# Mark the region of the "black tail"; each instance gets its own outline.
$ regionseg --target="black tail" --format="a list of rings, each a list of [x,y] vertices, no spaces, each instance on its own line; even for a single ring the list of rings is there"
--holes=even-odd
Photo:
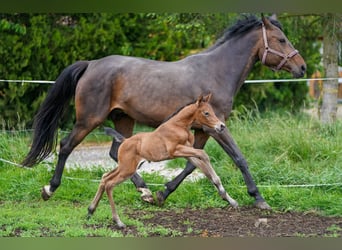
[[[42,104],[38,112],[35,117],[33,126],[34,130],[33,142],[30,151],[21,164],[25,166],[30,167],[48,157],[51,152],[55,147],[57,142],[57,135],[58,123],[75,92],[76,86],[78,81],[89,65],[87,61],[79,61],[64,69],[55,82],[53,86],[49,91],[46,98]]]
[[[120,134],[120,133],[113,129],[109,127],[104,127],[104,131],[105,129],[106,134],[112,136],[117,142],[121,142],[126,138]]]

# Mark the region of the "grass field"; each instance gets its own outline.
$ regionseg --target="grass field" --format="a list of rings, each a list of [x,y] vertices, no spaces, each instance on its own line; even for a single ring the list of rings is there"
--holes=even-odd
[[[329,216],[342,216],[342,121],[328,126],[323,126],[303,113],[296,115],[273,113],[261,115],[257,114],[248,114],[242,117],[234,116],[227,124],[250,165],[250,170],[263,196],[275,211],[307,211]],[[104,198],[93,218],[86,220],[87,208],[97,189],[98,182],[91,180],[99,180],[104,172],[99,167],[90,172],[80,169],[65,171],[63,177],[61,186],[50,201],[44,202],[39,195],[41,187],[47,184],[53,173],[53,164],[42,163],[31,169],[20,168],[0,160],[0,236],[13,236],[17,234],[24,236],[87,236],[91,235],[102,236],[121,236],[120,231],[114,231],[104,227],[97,229],[83,226],[96,223],[110,224],[110,209],[106,198]],[[202,179],[194,183],[184,182],[167,200],[162,208],[145,204],[141,200],[132,183],[128,181],[114,189],[115,200],[123,221],[128,225],[135,225],[143,236],[148,231],[157,230],[160,235],[171,233],[162,228],[147,228],[138,221],[124,215],[123,210],[138,209],[154,211],[171,209],[178,210],[189,207],[197,208],[226,207],[226,202],[222,201],[208,180]],[[214,140],[210,139],[205,149],[208,153],[212,163],[228,192],[239,202],[240,206],[252,205],[254,201],[248,194],[240,172],[225,153]],[[0,141],[0,158],[6,160],[19,163],[28,151],[29,135],[22,132],[14,132],[2,131]],[[166,183],[164,179],[154,174],[144,174],[144,178],[147,183],[160,184]],[[184,160],[176,160],[168,163],[169,168],[185,164]],[[105,140],[105,137],[91,136],[88,140]],[[155,191],[162,189],[162,186],[153,185],[150,190]],[[76,180],[71,178],[82,178],[82,180]]]

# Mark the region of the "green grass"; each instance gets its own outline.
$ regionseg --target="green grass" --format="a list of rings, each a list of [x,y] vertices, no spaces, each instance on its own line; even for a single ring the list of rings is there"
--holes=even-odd
[[[322,215],[342,216],[342,121],[329,126],[324,126],[303,114],[296,115],[271,113],[264,115],[247,115],[242,117],[234,116],[227,124],[249,164],[251,173],[259,187],[261,193],[274,210],[283,211],[313,211]],[[0,161],[0,236],[13,236],[16,232],[23,236],[64,236],[68,237],[81,236],[122,236],[121,232],[110,229],[110,208],[105,196],[96,213],[90,220],[86,220],[87,209],[97,189],[98,182],[91,180],[99,180],[103,173],[100,168],[89,171],[78,169],[65,171],[63,177],[61,186],[49,202],[41,201],[40,188],[48,183],[53,173],[49,165],[42,163],[31,169],[22,168]],[[114,194],[120,216],[126,224],[136,226],[141,236],[145,236],[154,232],[160,235],[179,235],[179,232],[159,227],[151,228],[141,223],[137,218],[129,218],[124,211],[139,209],[154,211],[161,209],[179,211],[183,208],[227,207],[226,202],[222,201],[213,187],[206,178],[193,183],[184,182],[167,200],[163,208],[147,205],[142,202],[132,183],[128,181],[114,189]],[[251,205],[254,201],[248,194],[241,174],[230,159],[214,140],[210,139],[205,148],[209,155],[212,163],[227,190],[242,206]],[[2,132],[0,140],[0,158],[19,163],[27,152],[29,140],[27,134],[11,132]],[[144,178],[147,183],[164,184],[165,180],[161,176],[144,174]],[[184,166],[185,160],[176,160],[169,163],[169,167]],[[297,187],[291,185],[320,184],[333,184],[340,183],[339,185]],[[105,136],[89,138],[100,143],[106,140]],[[150,186],[153,192],[163,189],[163,186]],[[109,225],[99,228],[93,226],[97,224]],[[71,178],[83,178],[76,180]]]

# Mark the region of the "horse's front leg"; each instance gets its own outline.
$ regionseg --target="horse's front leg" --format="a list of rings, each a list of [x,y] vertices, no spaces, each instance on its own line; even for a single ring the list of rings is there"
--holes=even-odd
[[[217,133],[209,131],[209,133],[221,146],[225,151],[232,159],[241,172],[245,181],[249,195],[255,198],[256,202],[255,201],[255,206],[261,209],[270,210],[271,208],[260,194],[258,189],[250,173],[249,168],[247,162],[241,152],[231,135],[227,128],[221,133]]]
[[[165,190],[163,191],[159,191],[156,193],[158,205],[162,205],[167,198],[171,193],[177,189],[177,188],[185,178],[195,170],[196,166],[195,166],[189,161],[188,161],[184,170],[177,176],[172,180],[165,184]],[[209,135],[203,132],[205,131],[202,130],[195,130],[195,135],[194,148],[203,149],[209,137]]]

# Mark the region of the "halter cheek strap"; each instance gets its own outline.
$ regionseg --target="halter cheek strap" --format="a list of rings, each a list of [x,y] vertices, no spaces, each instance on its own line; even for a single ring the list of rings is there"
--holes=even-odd
[[[268,52],[275,54],[283,58],[281,62],[279,63],[277,67],[271,69],[277,70],[280,70],[287,61],[291,58],[297,54],[299,54],[298,50],[295,50],[295,49],[289,53],[287,55],[281,52],[275,50],[269,47],[266,34],[266,29],[264,23],[262,23],[262,28],[264,44],[265,48],[262,59],[262,64],[266,65],[266,59]]]

